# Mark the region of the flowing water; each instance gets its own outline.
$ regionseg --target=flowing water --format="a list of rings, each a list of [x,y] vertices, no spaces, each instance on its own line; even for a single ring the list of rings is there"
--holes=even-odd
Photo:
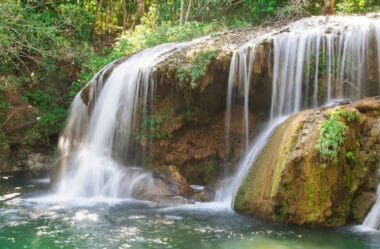
[[[364,96],[375,96],[380,94],[380,20],[361,16],[351,17],[314,17],[298,21],[279,31],[255,39],[242,46],[239,50],[234,53],[231,61],[227,93],[226,124],[226,139],[227,149],[229,149],[230,128],[231,118],[234,115],[232,105],[240,106],[243,110],[243,145],[252,144],[239,164],[235,173],[231,175],[227,175],[216,195],[216,201],[221,202],[232,209],[234,197],[241,183],[249,171],[252,165],[279,123],[284,120],[284,116],[292,114],[308,108],[314,108],[332,103],[339,99],[354,100]],[[248,108],[250,83],[255,80],[252,73],[257,47],[269,40],[273,41],[273,72],[270,120],[264,131],[251,142],[249,140],[249,112]],[[370,218],[377,220],[363,223],[376,230],[380,215],[380,208],[373,208]],[[375,206],[380,206],[380,198]],[[371,71],[369,65],[376,69]],[[253,93],[253,99],[258,93]]]
[[[377,189],[377,199],[375,204],[365,219],[362,226],[374,229],[380,230],[380,183]]]
[[[308,229],[270,223],[242,216],[224,209],[216,209],[205,204],[201,205],[168,208],[157,206],[151,203],[124,199],[116,199],[100,202],[86,198],[63,202],[56,196],[48,192],[48,179],[41,176],[9,176],[2,175],[0,179],[0,248],[7,249],[32,248],[36,249],[47,248],[122,248],[144,249],[151,248],[158,249],[163,248],[189,249],[193,248],[206,249],[305,249],[380,249],[380,234],[376,233],[355,231],[354,227],[347,227],[339,229]]]
[[[223,248],[262,248],[343,249],[380,248],[380,233],[372,231],[368,232],[352,227],[337,229],[308,229],[276,224],[241,216],[231,211],[233,199],[240,184],[277,125],[288,115],[303,109],[327,104],[336,99],[343,98],[355,99],[363,95],[378,95],[380,87],[380,70],[372,72],[366,65],[380,61],[380,26],[378,20],[361,17],[334,17],[327,19],[319,17],[302,20],[279,32],[274,32],[264,37],[273,40],[273,71],[271,117],[266,128],[251,141],[249,117],[249,90],[254,79],[252,70],[260,38],[246,44],[233,55],[227,94],[226,132],[227,148],[230,135],[230,122],[234,117],[234,107],[242,107],[243,148],[246,152],[232,177],[227,177],[217,196],[217,202],[169,207],[158,206],[152,203],[133,200],[133,192],[140,184],[151,184],[151,174],[140,165],[132,138],[136,133],[136,126],[140,123],[146,107],[153,104],[155,83],[151,73],[155,65],[176,51],[193,43],[167,44],[144,50],[122,61],[116,61],[100,71],[83,91],[75,98],[67,125],[60,140],[62,170],[58,174],[55,194],[49,193],[48,180],[27,176],[0,176],[0,248]],[[373,209],[376,216],[380,212],[376,205]],[[88,93],[89,102],[85,104],[83,100]]]
[[[61,170],[55,185],[56,192],[64,198],[89,197],[94,198],[105,198],[132,197],[137,188],[144,186],[148,188],[152,187],[153,181],[150,173],[138,164],[138,153],[134,147],[135,138],[138,131],[136,127],[140,124],[146,109],[152,109],[155,90],[155,80],[150,76],[154,66],[175,52],[185,47],[206,39],[206,38],[178,44],[166,44],[146,49],[131,56],[123,61],[111,63],[98,73],[89,83],[86,88],[89,100],[88,107],[83,101],[84,89],[77,95],[72,106],[67,125],[59,142]],[[110,74],[109,68],[113,68]]]

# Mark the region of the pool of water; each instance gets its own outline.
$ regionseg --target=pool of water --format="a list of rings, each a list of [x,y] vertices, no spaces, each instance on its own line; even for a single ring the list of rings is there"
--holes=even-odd
[[[163,207],[147,202],[141,202],[132,200],[98,199],[74,199],[68,200],[49,192],[49,182],[47,176],[39,175],[1,175],[0,180],[0,248],[122,248],[147,249],[145,248],[206,249],[220,248],[225,249],[342,249],[380,248],[380,232],[368,231],[352,226],[336,229],[301,228],[297,227],[272,223],[239,215],[219,207],[215,204],[198,204],[190,206],[172,207]]]

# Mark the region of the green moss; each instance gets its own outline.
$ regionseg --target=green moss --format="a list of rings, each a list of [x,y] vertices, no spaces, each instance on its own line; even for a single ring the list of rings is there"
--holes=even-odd
[[[281,220],[285,220],[289,209],[289,207],[286,201],[284,200],[283,199],[280,211],[280,216]]]
[[[353,152],[352,151],[348,151],[345,153],[345,157],[347,161],[351,164],[355,164],[357,160],[357,158]]]
[[[330,164],[339,164],[338,156],[340,149],[344,142],[348,127],[345,123],[353,122],[357,122],[361,120],[359,114],[353,111],[345,110],[341,108],[337,108],[332,112],[328,114],[328,119],[322,123],[319,129],[319,138],[316,146],[315,147],[320,153],[322,160],[322,167],[326,167]],[[353,159],[353,157],[350,158]]]
[[[314,202],[314,192],[313,188],[314,189],[309,179],[307,182],[306,180],[306,186],[307,202],[307,208],[310,210],[312,210],[314,206],[313,204]]]
[[[291,139],[284,141],[281,146],[279,152],[279,154],[274,171],[272,181],[271,192],[271,196],[275,196],[277,191],[277,189],[281,179],[281,174],[286,164],[286,158],[296,142],[298,138],[298,135],[299,131],[303,128],[303,124],[301,121],[292,133]]]
[[[214,180],[214,178],[216,170],[215,163],[211,161],[209,161],[203,168],[203,182],[208,185],[209,184]]]

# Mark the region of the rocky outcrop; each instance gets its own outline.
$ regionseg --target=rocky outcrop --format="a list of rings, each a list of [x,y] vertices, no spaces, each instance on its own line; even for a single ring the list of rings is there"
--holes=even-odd
[[[39,118],[40,114],[37,108],[33,107],[23,100],[19,93],[15,92],[4,92],[6,91],[0,93],[3,94],[5,100],[8,104],[7,111],[3,121],[0,125],[0,173],[8,173],[24,171],[29,172],[43,171],[50,170],[53,164],[52,148],[47,146],[42,146],[39,144],[30,145],[28,140],[33,136],[34,128]],[[5,139],[2,142],[3,134]]]
[[[292,116],[277,128],[269,142],[252,167],[247,177],[240,188],[235,200],[235,209],[241,213],[281,222],[301,225],[336,226],[342,225],[355,219],[360,222],[368,211],[374,200],[371,196],[375,189],[378,181],[376,171],[380,158],[380,101],[373,98],[367,98],[349,105],[305,111]],[[334,139],[339,136],[333,128],[328,131],[333,133],[325,136],[320,126],[336,125],[330,122],[333,116],[337,126],[343,127],[338,146],[334,147]]]
[[[157,167],[153,173],[152,182],[139,186],[135,194],[135,198],[151,201],[161,205],[186,204],[192,203],[189,199],[185,198],[189,196],[192,192],[192,190],[188,184],[185,178],[180,174],[175,166],[171,165],[169,166],[165,166],[158,168]]]

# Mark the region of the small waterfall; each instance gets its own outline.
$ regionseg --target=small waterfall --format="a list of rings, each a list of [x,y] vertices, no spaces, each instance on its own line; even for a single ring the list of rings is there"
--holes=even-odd
[[[165,44],[144,50],[131,56],[123,61],[119,60],[108,65],[92,79],[89,83],[76,97],[72,105],[67,125],[59,141],[61,171],[57,180],[56,190],[58,194],[67,197],[105,197],[109,198],[124,197],[133,197],[134,192],[142,185],[149,187],[152,182],[151,174],[142,167],[136,165],[136,151],[135,144],[136,130],[142,119],[146,108],[153,109],[153,99],[155,91],[155,81],[151,74],[154,66],[176,51],[207,38],[202,38],[191,42],[176,44]],[[86,98],[88,103],[83,103]]]
[[[265,129],[253,142],[249,141],[250,146],[238,165],[235,173],[226,178],[217,193],[216,200],[232,208],[235,194],[259,154],[277,126],[289,115],[307,108],[313,108],[331,103],[338,99],[356,99],[362,96],[373,96],[380,93],[380,67],[376,73],[370,72],[368,65],[376,64],[380,65],[380,20],[361,16],[351,17],[314,17],[300,20],[279,31],[273,33],[268,36],[256,38],[250,45],[246,44],[235,53],[231,63],[227,99],[226,126],[226,143],[228,144],[230,130],[231,108],[234,93],[234,89],[248,91],[253,79],[251,75],[255,57],[253,48],[250,53],[244,52],[249,47],[255,48],[262,42],[269,39],[273,42],[273,68],[272,93],[270,115],[270,120]],[[247,106],[243,104],[244,113],[249,113]],[[235,87],[240,85],[244,81],[244,88]],[[248,92],[240,95],[248,96]],[[243,144],[247,143],[243,138]],[[249,99],[243,101],[248,103]]]
[[[231,60],[230,67],[227,91],[227,98],[225,120],[225,138],[226,154],[229,156],[231,147],[230,141],[231,133],[231,120],[241,120],[242,138],[242,150],[245,153],[249,145],[249,89],[252,76],[253,64],[255,60],[256,50],[255,44],[245,46],[234,52]],[[231,197],[230,188],[222,188],[217,191],[215,200],[219,202],[224,202],[229,203]],[[224,181],[223,186],[230,185],[233,179],[227,177]],[[238,114],[233,111],[233,108],[240,108],[242,105],[243,112]],[[223,175],[227,176],[232,174],[226,169]]]
[[[380,185],[379,183],[377,190],[377,197],[375,205],[372,208],[369,213],[366,217],[363,223],[363,226],[379,230],[380,228]]]
[[[368,65],[379,62],[380,55],[371,49],[377,47],[377,51],[380,51],[379,42],[379,20],[372,20],[366,17],[329,17],[323,23],[323,18],[312,18],[299,21],[290,26],[287,31],[273,38],[274,50],[274,61],[271,114],[272,118],[297,112],[306,108],[314,108],[329,103],[337,99],[357,99],[361,97],[373,95],[380,90],[370,86],[371,81],[376,81],[375,77],[380,77],[370,73]]]
[[[232,108],[238,106],[243,106],[243,114],[239,116],[241,116],[243,133],[242,136],[242,148],[244,152],[248,148],[249,142],[249,93],[250,83],[252,78],[253,62],[255,61],[256,49],[255,45],[247,46],[240,49],[234,53],[231,60],[227,92],[226,114],[225,123],[225,136],[227,143],[227,150],[229,150],[229,143],[231,128],[231,119],[239,119],[238,115],[232,111]]]

